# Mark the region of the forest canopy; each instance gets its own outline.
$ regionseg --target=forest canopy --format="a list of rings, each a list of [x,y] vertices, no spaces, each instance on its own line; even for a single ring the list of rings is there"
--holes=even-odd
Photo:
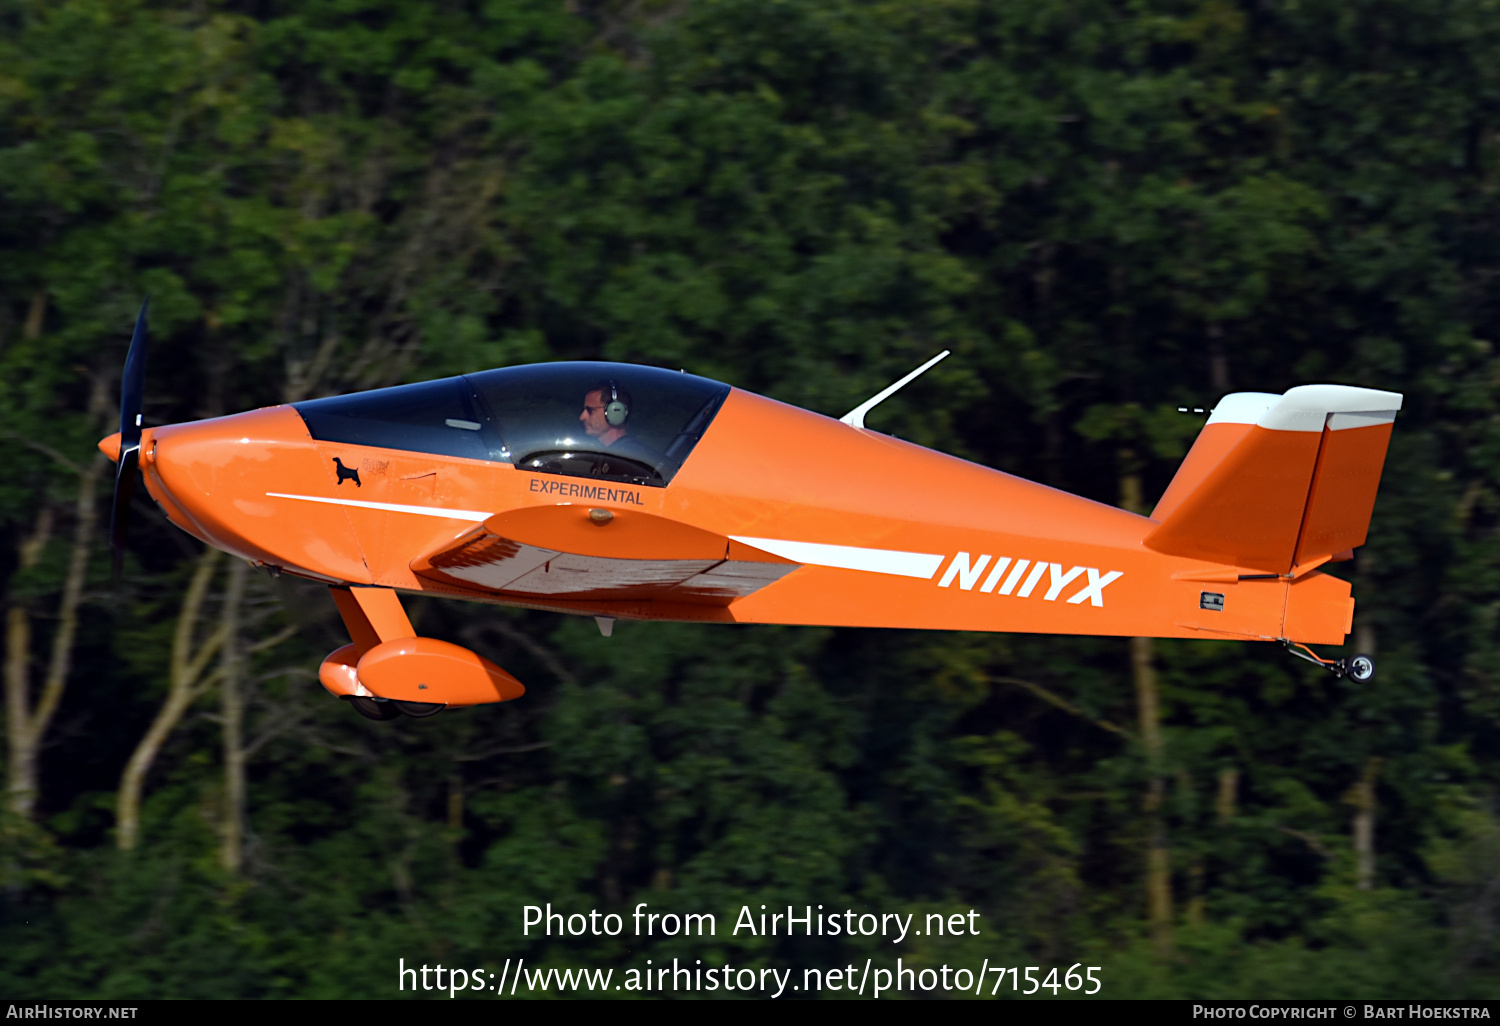
[[[829,966],[893,950],[874,938],[524,936],[523,907],[732,916],[746,905],[983,915],[983,935],[911,937],[900,952],[915,963],[1098,964],[1106,997],[1395,997],[1493,995],[1500,978],[1500,360],[1500,5],[1492,0],[320,0],[0,0],[0,425],[11,469],[0,482],[0,585],[6,610],[5,801],[0,816],[0,990],[16,997],[394,997],[397,959],[495,969],[510,956],[561,967],[709,957],[751,967]],[[1380,674],[1361,686],[1293,660],[1271,644],[624,623],[606,640],[588,619],[417,598],[407,604],[421,632],[474,647],[528,684],[522,701],[391,724],[362,721],[317,686],[317,663],[347,639],[326,591],[207,551],[139,501],[121,581],[112,582],[106,532],[113,468],[94,447],[116,422],[120,370],[137,306],[149,294],[154,342],[145,400],[148,426],[533,361],[608,359],[684,369],[836,417],[945,347],[955,354],[870,415],[875,429],[1118,506],[1149,512],[1200,426],[1220,394],[1330,381],[1405,393],[1368,543],[1344,569],[1358,601],[1353,649],[1378,654]]]

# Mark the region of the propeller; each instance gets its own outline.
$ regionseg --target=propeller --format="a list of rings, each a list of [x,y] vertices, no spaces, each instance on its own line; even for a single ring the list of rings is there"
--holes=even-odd
[[[120,445],[111,511],[110,536],[114,562],[114,572],[117,580],[121,571],[131,502],[136,484],[142,426],[143,392],[148,340],[147,317],[148,301],[143,301],[137,319],[122,375],[120,407]]]

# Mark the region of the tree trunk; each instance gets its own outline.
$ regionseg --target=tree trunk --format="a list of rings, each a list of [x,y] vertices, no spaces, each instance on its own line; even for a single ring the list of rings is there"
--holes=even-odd
[[[13,600],[7,613],[6,703],[9,746],[7,800],[10,811],[29,819],[34,812],[38,791],[38,758],[46,732],[59,705],[67,683],[78,625],[78,610],[81,603],[94,536],[97,509],[95,494],[105,462],[94,458],[77,471],[78,489],[75,505],[75,524],[46,674],[34,709],[31,705],[30,680],[31,615],[20,600]],[[21,546],[21,566],[35,566],[51,533],[51,510],[42,510],[34,533]]]
[[[9,811],[29,817],[34,807],[36,789],[35,770],[36,758],[31,731],[30,692],[31,630],[29,611],[21,600],[12,598],[7,610],[5,677],[7,742],[6,804]],[[19,545],[19,570],[34,568],[51,536],[53,525],[53,510],[45,504],[40,511],[34,529]],[[46,291],[38,289],[33,295],[22,335],[30,341],[40,336],[46,300]]]
[[[1373,756],[1368,758],[1360,779],[1351,790],[1349,800],[1355,809],[1352,825],[1352,838],[1356,859],[1356,885],[1358,890],[1367,891],[1373,889],[1375,878],[1375,849],[1376,803],[1375,786],[1382,760]],[[1367,619],[1361,619],[1354,632],[1356,651],[1373,657],[1376,653],[1376,639],[1374,627]]]
[[[1173,903],[1171,887],[1171,858],[1164,815],[1165,785],[1164,747],[1160,724],[1159,690],[1154,664],[1154,643],[1149,637],[1130,638],[1131,663],[1136,696],[1140,739],[1147,766],[1148,780],[1143,802],[1146,841],[1145,878],[1149,927],[1157,953],[1164,958],[1171,953],[1173,946]],[[1140,478],[1134,467],[1134,454],[1127,450],[1121,453],[1121,464],[1125,469],[1120,482],[1122,508],[1145,515]]]
[[[1375,787],[1382,761],[1379,757],[1372,757],[1367,760],[1361,777],[1351,790],[1349,801],[1355,808],[1352,827],[1354,849],[1356,857],[1356,887],[1362,891],[1373,890],[1375,878],[1375,831],[1376,809]]]
[[[1184,920],[1191,926],[1200,926],[1204,920],[1206,905],[1205,887],[1206,873],[1205,853],[1200,845],[1193,848],[1188,863],[1186,876]],[[1182,767],[1175,770],[1178,792],[1185,797],[1192,795],[1194,788],[1192,777]],[[1170,897],[1169,893],[1169,915],[1170,911]]]
[[[140,806],[144,783],[150,768],[165,742],[188,709],[214,679],[199,682],[203,672],[223,641],[222,626],[194,653],[193,638],[211,580],[221,554],[216,549],[207,549],[200,557],[179,611],[170,660],[168,697],[132,754],[122,775],[117,794],[117,845],[120,850],[133,850],[138,843]]]
[[[29,614],[17,600],[7,611],[6,695],[8,756],[6,800],[9,812],[29,817],[33,809],[36,783],[34,778],[35,754],[32,747],[29,714],[29,663],[31,638]]]
[[[29,740],[29,724],[31,636],[30,614],[20,599],[12,599],[7,614],[5,681],[8,743],[7,804],[10,811],[29,816],[32,794],[27,768],[33,761]],[[44,506],[31,533],[19,546],[19,566],[23,571],[34,567],[51,535],[53,520],[52,509]]]
[[[220,689],[225,785],[221,835],[221,866],[231,874],[239,874],[243,864],[243,837],[246,809],[244,725],[243,656],[240,632],[240,615],[248,567],[243,560],[236,559],[231,562],[225,596],[221,630],[223,634]]]
[[[1148,783],[1143,802],[1146,831],[1146,887],[1150,930],[1158,955],[1170,955],[1173,945],[1173,922],[1171,880],[1171,859],[1164,816],[1165,780],[1163,773],[1164,747],[1160,727],[1159,693],[1153,658],[1153,639],[1137,637],[1130,639],[1133,674],[1137,699],[1139,730],[1148,769]]]
[[[27,315],[23,325],[23,337],[29,340],[38,339],[42,333],[48,305],[48,298],[46,290],[39,288],[33,292],[28,307]]]
[[[1218,793],[1216,801],[1216,812],[1220,825],[1226,825],[1235,818],[1237,807],[1237,794],[1239,778],[1239,770],[1232,768],[1221,770],[1218,779]]]

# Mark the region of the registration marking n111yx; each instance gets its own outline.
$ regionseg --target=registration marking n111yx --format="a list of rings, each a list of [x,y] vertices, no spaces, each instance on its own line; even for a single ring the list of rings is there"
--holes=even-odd
[[[938,583],[940,587],[949,588],[956,582],[962,591],[973,590],[988,566],[990,572],[978,589],[982,592],[1029,599],[1045,581],[1045,588],[1040,597],[1045,601],[1056,601],[1067,587],[1083,576],[1087,582],[1066,600],[1068,604],[1080,604],[1086,601],[1097,607],[1103,607],[1103,589],[1124,575],[1119,571],[1102,572],[1097,568],[1075,565],[1065,572],[1061,564],[1042,560],[1018,559],[1003,555],[993,561],[991,554],[980,554],[976,559],[965,551],[960,551],[951,560]]]

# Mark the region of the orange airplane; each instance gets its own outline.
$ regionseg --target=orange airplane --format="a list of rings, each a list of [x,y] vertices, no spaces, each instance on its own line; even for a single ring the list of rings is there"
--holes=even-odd
[[[518,366],[143,430],[140,419],[147,336],[143,305],[122,380],[122,430],[99,444],[118,465],[111,532],[118,558],[138,466],[151,496],[172,523],[205,542],[267,569],[326,583],[352,639],[322,662],[320,681],[367,717],[384,720],[513,699],[525,692],[515,677],[467,648],[415,634],[398,595],[413,592],[593,616],[606,636],[617,619],[761,623],[1275,641],[1333,671],[1363,682],[1374,673],[1371,659],[1324,660],[1306,646],[1342,644],[1352,625],[1350,585],[1319,570],[1364,543],[1400,394],[1338,385],[1307,385],[1276,394],[1236,393],[1222,398],[1154,511],[1146,518],[866,430],[864,414],[945,354],[941,354],[838,421],[687,373],[618,363],[576,362]]]

